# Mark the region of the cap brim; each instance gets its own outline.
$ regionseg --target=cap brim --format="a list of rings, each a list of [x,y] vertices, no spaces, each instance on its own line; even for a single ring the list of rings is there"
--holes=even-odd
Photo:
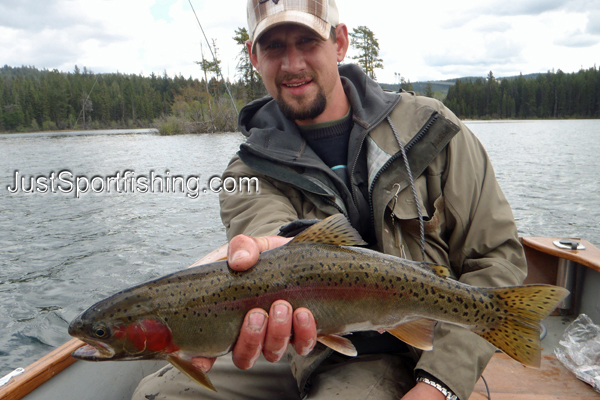
[[[256,45],[263,34],[274,27],[286,24],[293,24],[303,26],[315,32],[323,39],[328,40],[330,36],[331,25],[323,20],[305,12],[293,10],[281,12],[263,19],[257,26],[254,33],[254,37],[252,41],[252,53],[256,53]]]

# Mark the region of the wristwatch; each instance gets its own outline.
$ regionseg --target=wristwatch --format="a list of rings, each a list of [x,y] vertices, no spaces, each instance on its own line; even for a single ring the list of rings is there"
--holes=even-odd
[[[419,377],[415,380],[418,382],[422,382],[434,387],[438,390],[444,395],[446,400],[458,400],[458,397],[453,393],[436,382],[424,377]]]

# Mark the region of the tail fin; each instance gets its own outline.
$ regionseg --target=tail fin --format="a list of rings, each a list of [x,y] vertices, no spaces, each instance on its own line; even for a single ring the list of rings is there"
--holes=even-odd
[[[528,285],[521,286],[498,288],[491,288],[485,289],[493,296],[497,314],[492,323],[475,330],[476,333],[514,359],[528,366],[539,368],[541,363],[540,330],[540,322],[550,314],[570,292],[564,288],[546,285]]]

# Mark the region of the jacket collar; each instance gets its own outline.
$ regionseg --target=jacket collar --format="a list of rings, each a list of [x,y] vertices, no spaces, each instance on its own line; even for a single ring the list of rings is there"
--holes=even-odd
[[[283,116],[276,102],[270,95],[250,103],[241,110],[238,122],[240,131],[249,139],[241,148],[266,158],[289,164],[301,165],[309,167],[316,167],[322,164],[314,152],[308,147],[299,132],[296,124]],[[387,116],[400,99],[398,93],[384,92],[377,83],[372,80],[355,64],[346,64],[339,67],[343,87],[352,107],[354,122],[367,131],[371,130]]]

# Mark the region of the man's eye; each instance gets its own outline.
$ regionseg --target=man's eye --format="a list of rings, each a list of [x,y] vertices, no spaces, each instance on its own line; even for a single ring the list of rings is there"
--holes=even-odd
[[[265,47],[268,49],[278,49],[284,46],[282,44],[277,42],[274,42],[269,44]]]

